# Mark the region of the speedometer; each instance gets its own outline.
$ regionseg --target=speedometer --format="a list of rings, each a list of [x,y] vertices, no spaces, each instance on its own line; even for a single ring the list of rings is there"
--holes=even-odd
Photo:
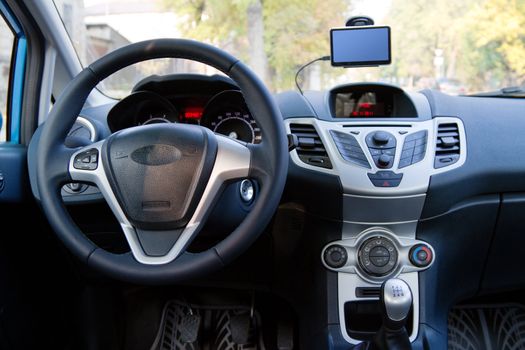
[[[233,139],[240,140],[249,143],[260,143],[261,139],[261,133],[255,121],[249,113],[238,111],[229,111],[218,114],[216,118],[211,123],[211,129],[215,132],[229,137]]]
[[[200,125],[207,127],[216,133],[224,135],[233,139],[249,143],[260,143],[262,138],[261,131],[255,120],[250,113],[247,107],[242,94],[238,91],[234,90],[229,90],[220,93],[211,98],[204,110]]]

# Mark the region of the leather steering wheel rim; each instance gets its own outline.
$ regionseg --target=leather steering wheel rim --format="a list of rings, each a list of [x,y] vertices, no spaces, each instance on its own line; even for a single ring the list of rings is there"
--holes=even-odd
[[[268,90],[253,72],[236,58],[221,50],[209,45],[191,40],[177,39],[158,39],[133,44],[111,52],[84,69],[71,81],[55,104],[42,128],[37,151],[36,178],[43,211],[57,236],[71,252],[90,267],[113,278],[123,281],[144,284],[168,284],[195,278],[221,268],[245,251],[259,236],[270,221],[278,205],[284,188],[288,166],[288,148],[281,114]],[[246,145],[251,154],[248,177],[257,179],[261,184],[259,193],[251,211],[237,228],[221,242],[208,250],[198,253],[185,252],[172,261],[164,264],[149,265],[138,262],[131,253],[119,254],[110,253],[97,246],[86,237],[74,222],[64,206],[60,193],[61,185],[72,181],[69,164],[74,151],[64,146],[65,137],[75,121],[92,89],[101,81],[113,73],[132,64],[156,58],[180,58],[194,60],[217,68],[236,82],[244,96],[249,109],[262,131],[263,139],[259,145]]]

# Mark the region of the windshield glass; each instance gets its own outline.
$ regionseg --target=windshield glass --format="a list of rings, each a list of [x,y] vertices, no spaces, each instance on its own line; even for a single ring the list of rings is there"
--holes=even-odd
[[[372,17],[378,25],[387,25],[392,27],[392,65],[382,67],[345,69],[331,67],[329,61],[318,62],[301,72],[300,83],[304,89],[315,90],[329,88],[337,84],[360,81],[376,81],[396,84],[409,91],[432,87],[451,94],[465,94],[499,89],[506,86],[520,85],[525,82],[525,0],[263,0],[54,0],[82,64],[87,65],[108,52],[133,42],[162,37],[195,39],[213,44],[242,59],[264,80],[270,89],[277,92],[294,88],[294,74],[304,63],[330,53],[329,28],[343,26],[349,16],[362,14]],[[183,60],[154,60],[129,67],[115,74],[99,86],[109,96],[122,97],[129,93],[134,84],[143,78],[152,74],[193,73],[215,74],[215,70],[197,63]]]

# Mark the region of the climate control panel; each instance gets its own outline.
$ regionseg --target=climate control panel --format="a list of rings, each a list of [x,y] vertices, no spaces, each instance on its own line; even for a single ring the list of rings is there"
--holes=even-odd
[[[395,267],[397,263],[397,249],[393,242],[385,237],[379,236],[370,238],[362,244],[358,250],[358,260],[361,268],[367,273],[373,276],[384,276],[389,274]]]
[[[324,247],[321,256],[323,265],[328,269],[338,272],[357,274],[369,282],[378,283],[387,278],[391,278],[402,273],[423,271],[432,265],[436,255],[431,245],[425,242],[415,239],[396,236],[393,232],[383,228],[372,228],[363,232],[355,238],[341,240],[330,243]]]

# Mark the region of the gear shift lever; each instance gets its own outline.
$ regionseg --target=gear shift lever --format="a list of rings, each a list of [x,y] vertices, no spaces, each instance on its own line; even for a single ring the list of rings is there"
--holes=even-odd
[[[382,284],[380,296],[380,303],[383,319],[383,326],[389,330],[394,331],[401,331],[405,326],[409,311],[412,305],[412,293],[407,283],[400,279],[389,279]]]
[[[412,293],[407,283],[400,279],[389,279],[384,282],[381,287],[380,300],[380,305],[383,321],[383,325],[374,337],[372,341],[358,344],[353,350],[363,349],[370,350],[411,350],[411,344],[405,327],[409,312],[412,305]]]

